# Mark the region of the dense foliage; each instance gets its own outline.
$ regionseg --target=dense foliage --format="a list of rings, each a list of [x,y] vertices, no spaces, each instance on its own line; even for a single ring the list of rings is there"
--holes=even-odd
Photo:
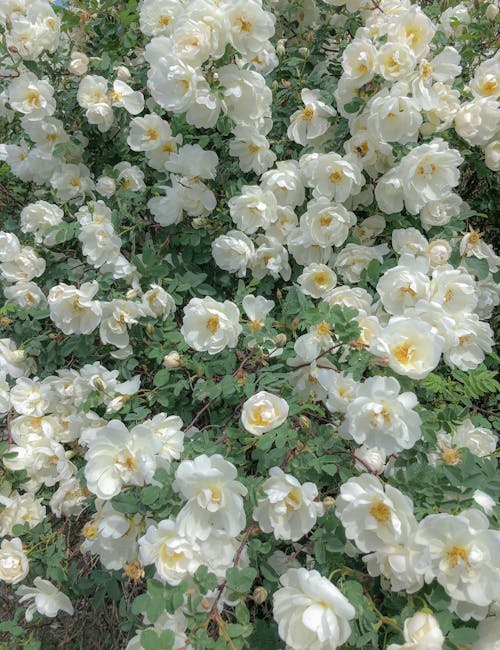
[[[412,4],[407,0],[145,0],[50,3],[46,0],[0,0],[0,274],[5,300],[0,309],[0,414],[5,432],[0,447],[0,648],[255,649],[332,650],[336,648],[492,650],[500,637],[500,540],[496,452],[500,413],[494,342],[500,259],[494,252],[500,167],[500,58],[498,52],[498,7],[481,2]]]

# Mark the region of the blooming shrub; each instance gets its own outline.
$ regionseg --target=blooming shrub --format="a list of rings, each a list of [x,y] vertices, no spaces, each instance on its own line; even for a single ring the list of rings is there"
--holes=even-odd
[[[4,432],[0,446],[0,648],[244,649],[332,650],[336,648],[492,650],[500,637],[500,533],[495,451],[500,420],[493,328],[499,301],[500,259],[492,248],[500,162],[500,58],[497,47],[498,7],[481,2],[411,4],[410,0],[94,0],[53,4],[46,0],[1,2],[0,107],[0,273],[5,301],[0,308],[0,411]]]

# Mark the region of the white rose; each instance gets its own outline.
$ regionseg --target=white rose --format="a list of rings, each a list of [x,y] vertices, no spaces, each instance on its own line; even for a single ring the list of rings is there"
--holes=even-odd
[[[355,609],[337,588],[317,571],[309,571],[304,568],[286,570],[279,580],[283,586],[275,592],[273,599],[273,614],[278,626],[279,635],[291,650],[303,650],[307,648],[325,648],[325,650],[334,650],[341,645],[349,638],[351,631],[348,621],[355,617]]]
[[[29,562],[23,550],[20,538],[14,538],[10,540],[4,538],[0,545],[0,579],[9,584],[15,584],[23,580],[29,572]]]
[[[464,104],[455,115],[454,122],[455,129],[459,136],[471,145],[484,146],[494,139],[499,127],[500,119],[500,103],[494,99],[487,97],[483,97],[471,101]]]
[[[235,347],[242,328],[239,322],[240,314],[236,305],[231,301],[218,302],[209,296],[202,299],[193,297],[184,310],[184,317],[182,326],[180,330],[188,345],[198,351],[205,351],[212,355],[221,351],[226,347]]]
[[[242,408],[241,419],[241,423],[248,432],[254,435],[261,435],[278,427],[285,421],[288,415],[289,406],[286,400],[266,391],[260,391],[245,401]]]
[[[393,317],[379,335],[375,336],[370,343],[370,351],[375,354],[387,358],[389,366],[397,373],[408,376],[414,379],[421,379],[428,375],[438,364],[443,350],[444,340],[433,327],[419,318]]]
[[[273,534],[276,539],[296,541],[309,532],[315,524],[318,517],[322,516],[324,511],[324,505],[315,501],[319,493],[315,483],[307,482],[301,485],[295,477],[284,473],[279,467],[272,467],[269,472],[270,477],[262,485],[265,497],[259,499],[257,507],[253,510],[253,518],[264,532]]]
[[[387,545],[405,544],[410,541],[418,524],[413,513],[413,504],[410,498],[388,484],[384,486],[383,482],[372,474],[365,473],[357,477],[353,477],[341,486],[340,493],[336,500],[336,515],[340,520],[345,529],[346,537],[354,542],[363,553],[384,549]]]
[[[82,52],[77,51],[73,50],[71,53],[71,59],[69,64],[68,69],[70,73],[76,75],[81,76],[86,74],[88,69],[89,61],[88,57]]]
[[[405,620],[403,633],[405,641],[404,645],[394,644],[390,644],[386,650],[441,650],[445,639],[440,628],[437,620],[432,614],[424,612],[418,612],[411,617]]]
[[[34,578],[34,587],[20,586],[16,591],[16,595],[20,596],[19,602],[23,603],[33,598],[35,600],[26,609],[25,617],[28,622],[32,620],[35,610],[44,616],[54,618],[60,610],[67,612],[69,615],[73,615],[74,610],[70,600],[65,594],[60,591],[50,582],[39,577]]]

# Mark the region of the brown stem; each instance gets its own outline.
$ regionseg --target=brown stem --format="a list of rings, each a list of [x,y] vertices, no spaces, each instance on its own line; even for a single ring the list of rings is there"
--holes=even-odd
[[[253,522],[245,532],[243,536],[240,544],[235,554],[233,562],[233,566],[237,566],[243,551],[251,535],[259,530],[259,526]],[[218,610],[218,605],[224,589],[227,583],[225,578],[217,587],[217,594],[208,616],[211,619],[216,621],[219,617]]]

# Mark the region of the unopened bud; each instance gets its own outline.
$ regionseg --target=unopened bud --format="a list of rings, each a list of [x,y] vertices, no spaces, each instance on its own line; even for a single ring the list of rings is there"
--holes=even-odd
[[[195,229],[200,229],[205,227],[208,225],[208,221],[206,217],[195,217],[191,222],[192,227]]]
[[[297,317],[293,319],[292,324],[292,328],[295,329],[297,328],[300,322],[300,319]]]
[[[281,348],[285,346],[287,342],[287,338],[286,334],[282,333],[280,333],[274,338],[274,342],[277,347]]]
[[[308,57],[309,53],[309,48],[305,47],[301,47],[300,49],[299,47],[299,52],[304,58]]]
[[[105,385],[104,381],[99,377],[98,377],[93,380],[93,384],[96,390],[102,392],[104,391],[106,386]]]
[[[286,53],[285,42],[286,44],[286,39],[279,39],[276,46],[276,52],[278,56],[282,56]]]
[[[326,496],[323,500],[322,502],[324,506],[326,509],[330,509],[334,507],[336,503],[336,501],[333,497],[329,496]]]
[[[299,424],[301,428],[304,432],[310,432],[312,428],[312,423],[310,419],[306,416],[304,415],[300,415],[298,419],[299,420]]]
[[[164,357],[162,364],[165,368],[172,369],[182,366],[182,360],[180,356],[176,351],[172,351]]]
[[[129,289],[126,294],[126,299],[128,300],[132,300],[138,297],[139,293],[137,289]]]
[[[282,86],[285,88],[290,88],[292,83],[287,80],[282,80]]]
[[[262,586],[257,586],[259,587],[256,587],[253,593],[252,597],[255,603],[259,605],[264,603],[267,600],[268,594],[267,590]]]
[[[12,53],[16,53],[17,54],[19,52],[17,47],[13,45],[9,45],[7,49],[8,49],[8,51]]]
[[[118,66],[115,70],[116,76],[117,79],[121,81],[126,82],[131,79],[131,74],[127,67],[120,65],[122,66]]]
[[[154,333],[154,329],[155,329],[153,324],[152,323],[148,323],[146,326],[146,332],[150,335],[152,335]]]
[[[111,414],[109,413],[114,413],[120,411],[124,404],[128,401],[130,396],[126,395],[121,395],[111,400],[108,405],[106,409],[106,413]]]
[[[492,22],[495,21],[497,15],[499,11],[499,9],[495,4],[491,4],[487,7],[486,12],[486,18]]]

